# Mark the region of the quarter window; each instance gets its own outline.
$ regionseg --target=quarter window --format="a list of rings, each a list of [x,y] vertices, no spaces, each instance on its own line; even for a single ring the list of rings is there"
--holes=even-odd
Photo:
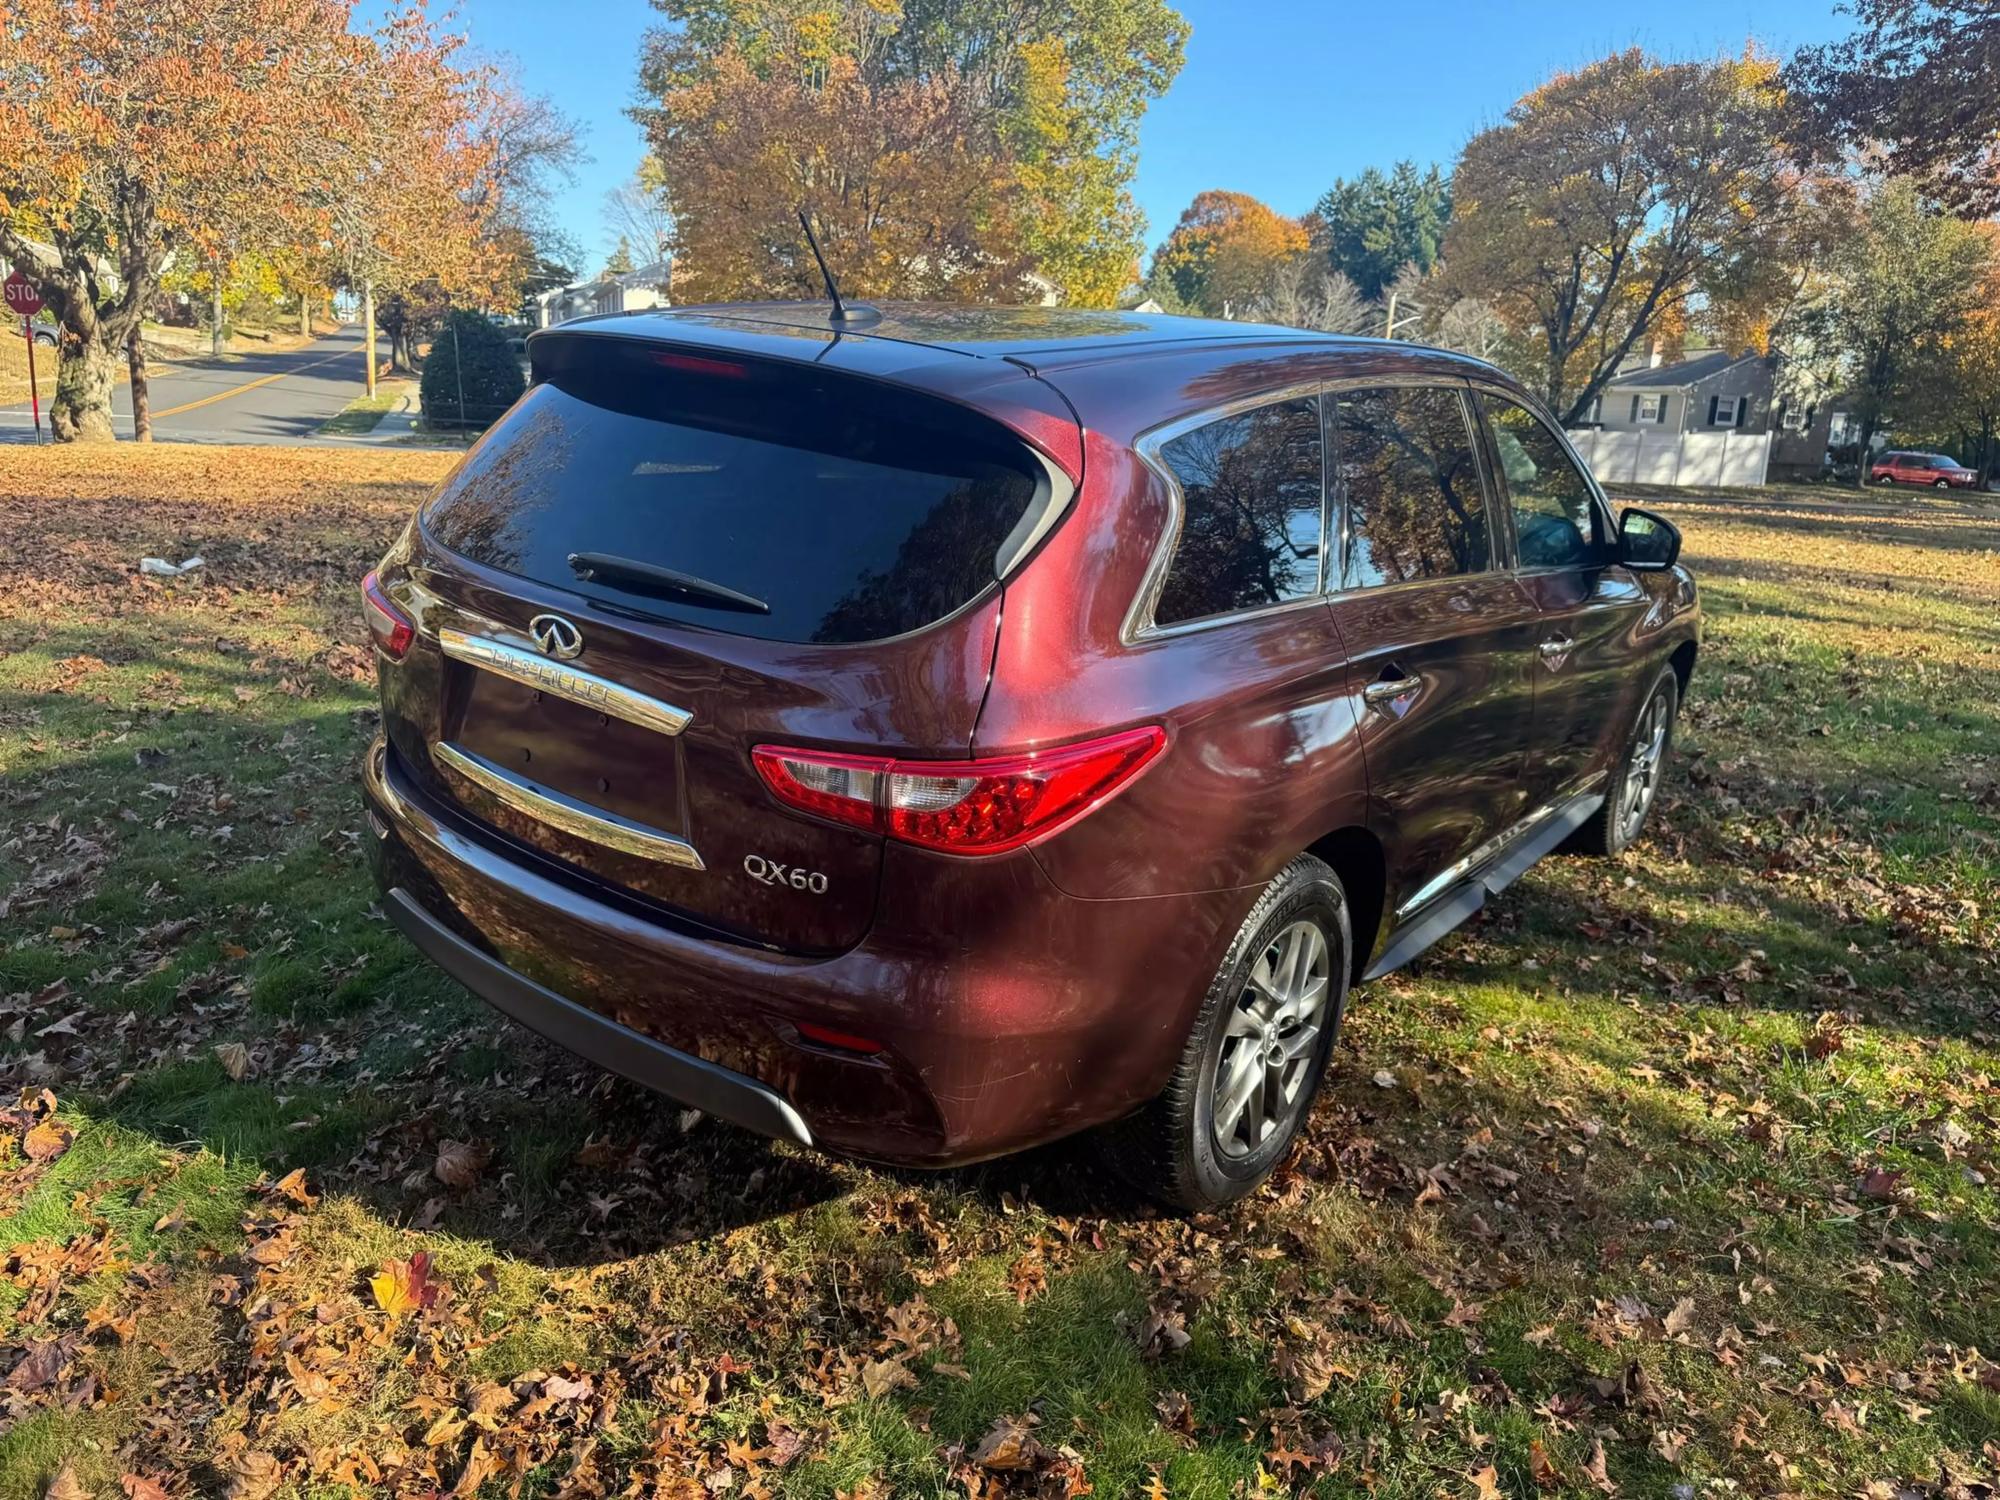
[[[1529,411],[1514,402],[1483,393],[1476,398],[1488,424],[1511,508],[1519,564],[1524,567],[1587,567],[1601,562],[1606,548],[1597,507],[1587,479],[1549,429]]]
[[[1346,391],[1334,398],[1335,460],[1331,470],[1335,495],[1345,508],[1347,540],[1342,582],[1349,589],[1480,572],[1490,567],[1490,551],[1483,493],[1466,416],[1459,392],[1445,388],[1397,387]]]
[[[1166,443],[1160,453],[1181,487],[1184,516],[1177,545],[1154,612],[1155,623],[1164,625],[1281,603],[1319,592],[1323,524],[1321,423],[1316,398],[1282,401],[1205,424]]]

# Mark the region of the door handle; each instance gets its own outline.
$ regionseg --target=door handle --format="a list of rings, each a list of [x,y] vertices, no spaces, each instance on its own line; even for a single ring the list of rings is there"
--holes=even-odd
[[[1425,685],[1421,674],[1376,681],[1365,686],[1362,694],[1365,702],[1372,708],[1388,709],[1399,700],[1413,695]]]
[[[1553,661],[1565,657],[1573,651],[1575,644],[1573,638],[1559,637],[1545,640],[1538,645],[1538,652],[1546,660]]]

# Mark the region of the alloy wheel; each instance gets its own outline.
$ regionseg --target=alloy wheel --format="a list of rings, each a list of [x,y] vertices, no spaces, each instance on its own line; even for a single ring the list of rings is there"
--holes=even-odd
[[[1317,1058],[1331,990],[1329,946],[1320,926],[1302,918],[1281,929],[1258,956],[1228,1017],[1215,1069],[1212,1120],[1216,1147],[1223,1156],[1238,1159],[1249,1156],[1289,1128],[1301,1097],[1306,1093]]]
[[[1658,692],[1649,701],[1640,719],[1620,789],[1619,834],[1622,841],[1635,837],[1656,794],[1663,770],[1672,717],[1671,699],[1666,692]]]

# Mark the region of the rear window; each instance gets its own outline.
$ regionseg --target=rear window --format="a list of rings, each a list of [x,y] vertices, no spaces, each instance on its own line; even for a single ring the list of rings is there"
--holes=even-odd
[[[995,424],[953,404],[830,372],[600,340],[570,339],[538,352],[539,381],[468,456],[425,509],[425,527],[435,540],[478,563],[582,594],[611,609],[745,635],[794,642],[847,643],[885,639],[937,622],[985,592],[1049,498],[1047,478],[1023,445]],[[570,560],[579,553],[615,562],[581,571]]]

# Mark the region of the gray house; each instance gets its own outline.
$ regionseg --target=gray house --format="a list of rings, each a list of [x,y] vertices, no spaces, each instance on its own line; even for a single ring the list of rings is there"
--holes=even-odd
[[[1734,356],[1717,349],[1672,363],[1659,363],[1656,355],[1618,373],[1594,404],[1587,423],[1609,431],[1644,430],[1691,433],[1731,430],[1755,434],[1769,431],[1773,384],[1771,361],[1749,350]]]

